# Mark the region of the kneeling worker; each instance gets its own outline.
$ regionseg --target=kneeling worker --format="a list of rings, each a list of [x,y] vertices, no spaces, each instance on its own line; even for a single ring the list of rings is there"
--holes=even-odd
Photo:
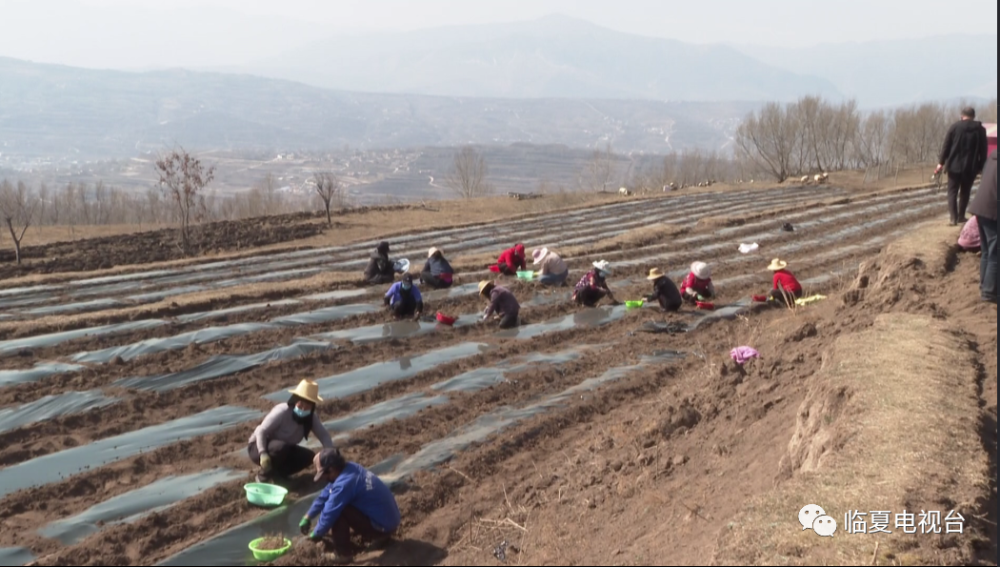
[[[703,262],[695,262],[691,267],[691,271],[682,283],[680,291],[684,300],[690,303],[694,303],[706,301],[714,298],[716,294],[715,288],[712,279],[712,271],[710,266]]]
[[[454,270],[440,249],[436,248],[432,248],[428,254],[428,259],[421,273],[421,282],[437,290],[450,288],[453,284],[454,280]]]
[[[367,544],[380,544],[389,540],[401,525],[401,516],[396,500],[388,487],[374,474],[358,464],[347,462],[337,449],[324,450],[316,459],[316,482],[324,481],[328,483],[300,523],[300,531],[308,541],[322,546],[328,550],[326,558],[335,565],[347,565],[353,563],[355,550],[351,542],[352,534],[360,537]],[[319,519],[314,530],[313,521]]]
[[[594,269],[587,273],[576,286],[572,300],[579,304],[589,308],[594,308],[602,300],[606,297],[614,304],[618,303],[607,284],[606,278],[611,275],[609,262],[604,261],[600,261],[593,264]]]
[[[381,242],[371,256],[369,263],[365,271],[364,276],[366,282],[373,285],[386,284],[395,281],[395,269],[393,261],[389,258],[390,246],[388,242]]]
[[[412,318],[418,320],[422,314],[424,307],[421,294],[419,290],[413,283],[412,275],[406,273],[400,282],[395,283],[389,290],[384,299],[385,305],[389,307],[393,313],[394,317],[399,320]]]

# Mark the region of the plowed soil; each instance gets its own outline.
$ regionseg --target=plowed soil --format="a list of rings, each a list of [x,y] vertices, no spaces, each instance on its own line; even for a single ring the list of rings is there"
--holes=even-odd
[[[386,551],[359,556],[359,563],[393,565],[496,565],[500,554],[508,564],[614,565],[728,563],[720,537],[753,500],[788,481],[780,466],[798,429],[797,420],[835,340],[874,328],[880,315],[903,314],[927,317],[960,334],[979,399],[969,411],[982,414],[976,436],[959,441],[993,455],[993,487],[928,486],[926,500],[949,498],[971,518],[966,535],[908,551],[921,562],[959,564],[995,562],[996,310],[975,302],[978,257],[949,254],[900,262],[901,251],[886,257],[883,248],[940,215],[933,196],[913,190],[892,198],[909,205],[893,209],[862,195],[847,203],[770,213],[751,212],[727,231],[698,224],[699,214],[670,239],[692,239],[690,247],[655,241],[606,252],[619,266],[611,279],[618,299],[635,299],[649,292],[643,277],[652,266],[675,272],[696,259],[715,264],[720,308],[771,289],[766,265],[777,250],[813,293],[826,293],[830,299],[800,310],[754,308],[676,335],[643,332],[652,323],[692,324],[708,313],[690,310],[668,315],[646,307],[600,326],[572,325],[527,339],[498,336],[494,327],[478,325],[360,344],[337,340],[335,348],[158,393],[116,387],[120,380],[183,371],[218,355],[254,354],[319,334],[389,322],[382,311],[332,323],[287,327],[102,365],[33,382],[0,386],[0,412],[68,392],[97,390],[120,401],[98,410],[56,417],[0,433],[0,467],[6,468],[227,405],[267,412],[274,405],[262,397],[294,386],[301,378],[322,379],[398,359],[401,372],[419,356],[465,343],[485,345],[477,355],[441,363],[405,379],[384,381],[376,375],[359,392],[321,405],[324,420],[338,420],[387,402],[445,396],[439,403],[345,433],[341,448],[349,458],[371,468],[382,463],[389,478],[404,470],[394,487],[404,516],[403,536]],[[149,565],[164,561],[202,541],[209,552],[202,560],[223,565],[244,563],[248,540],[235,548],[214,542],[225,531],[265,516],[245,502],[241,481],[229,482],[124,524],[109,525],[69,546],[39,534],[40,529],[166,477],[197,473],[218,467],[254,473],[244,451],[256,424],[251,422],[105,464],[43,486],[23,490],[0,498],[0,548],[28,548],[41,565]],[[219,321],[163,327],[141,333],[81,339],[0,359],[0,368],[17,371],[45,361],[65,361],[74,353],[169,336],[214,325],[253,322],[337,304],[377,302],[380,289],[364,297],[236,314]],[[531,326],[586,313],[566,300],[569,289],[543,292],[530,283],[506,282],[523,302],[522,323]],[[485,388],[444,393],[435,386],[475,370],[502,366],[579,348],[565,363],[532,363]],[[407,470],[406,459],[486,423],[486,429],[439,464]],[[429,301],[428,311],[467,315],[483,309],[482,299],[466,295]],[[759,563],[805,563],[813,555],[781,549],[758,556]],[[740,368],[728,358],[731,349],[745,344],[759,349],[763,358]],[[306,473],[293,480],[289,501],[307,498],[318,489]],[[323,557],[295,551],[278,564],[323,565]],[[764,248],[761,255],[740,256],[735,247],[752,236]],[[596,257],[568,257],[575,281]],[[793,234],[779,232],[789,214],[804,228]],[[950,233],[923,228],[937,237],[922,244],[935,250]],[[712,215],[740,216],[721,202]],[[552,228],[553,237],[581,229],[575,225]],[[594,388],[578,386],[607,377],[610,370],[619,374]]]

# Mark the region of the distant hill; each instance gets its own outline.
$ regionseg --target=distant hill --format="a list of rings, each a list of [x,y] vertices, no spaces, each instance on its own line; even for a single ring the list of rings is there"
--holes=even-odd
[[[523,100],[352,93],[330,91],[291,82],[240,75],[170,71],[142,73],[84,70],[0,58],[0,161],[14,155],[56,157],[124,157],[177,144],[193,149],[252,150],[338,149],[346,145],[361,149],[519,143],[558,144],[576,148],[602,147],[610,141],[617,151],[658,153],[689,148],[718,149],[726,144],[737,123],[756,103],[671,103],[651,101],[558,99]]]
[[[997,95],[997,34],[964,36],[954,35],[922,39],[822,45],[804,49],[789,49],[754,46],[739,47],[743,52],[766,63],[798,73],[809,73],[829,79],[844,96],[857,98],[865,107],[890,106],[932,100],[949,100],[967,97],[994,99]]]
[[[811,73],[798,74],[770,66],[726,46],[686,44],[678,41],[625,34],[565,16],[550,16],[536,21],[497,25],[462,26],[401,33],[381,33],[351,37],[342,36],[311,44],[247,68],[252,73],[336,89],[449,96],[518,98],[641,99],[682,101],[765,100],[791,100],[807,93],[838,97],[836,87]]]

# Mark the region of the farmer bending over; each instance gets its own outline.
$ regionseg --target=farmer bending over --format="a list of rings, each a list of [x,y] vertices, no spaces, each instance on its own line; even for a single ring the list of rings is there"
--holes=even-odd
[[[375,475],[358,464],[347,462],[337,449],[322,451],[316,458],[316,482],[324,481],[328,483],[300,523],[300,531],[305,537],[304,542],[320,545],[326,552],[326,559],[335,565],[348,565],[354,562],[355,550],[351,542],[352,534],[358,536],[371,547],[382,545],[388,542],[401,525],[401,516],[396,500],[387,486]],[[314,529],[313,520],[318,520]]]
[[[610,299],[614,304],[618,303],[608,286],[606,278],[611,275],[609,262],[604,261],[600,261],[593,264],[594,269],[587,273],[576,286],[574,294],[572,298],[575,302],[590,308],[596,307],[597,304],[606,297]]]
[[[511,329],[519,326],[519,314],[520,306],[514,295],[506,288],[497,286],[492,282],[482,282],[479,286],[481,296],[490,301],[481,322],[486,322],[495,316],[500,318],[500,329]]]
[[[652,269],[647,279],[653,283],[653,294],[647,297],[647,301],[657,301],[663,311],[670,312],[678,312],[683,305],[683,301],[680,293],[673,281],[658,269]]]
[[[533,251],[533,264],[539,267],[539,282],[544,286],[560,287],[565,285],[569,275],[569,270],[564,260],[557,254],[546,248]]]
[[[389,290],[385,296],[384,301],[385,305],[390,308],[396,320],[411,319],[418,320],[422,314],[424,306],[421,294],[419,290],[413,283],[413,277],[409,274],[405,274],[400,282],[395,283]]]
[[[708,264],[701,262],[695,262],[691,267],[691,272],[685,279],[682,284],[680,291],[684,300],[690,303],[702,302],[715,297],[715,289],[712,280],[712,272],[711,268]]]
[[[524,244],[517,244],[515,247],[507,250],[499,257],[497,266],[492,267],[491,270],[502,275],[512,276],[516,276],[517,271],[527,271],[525,249]]]

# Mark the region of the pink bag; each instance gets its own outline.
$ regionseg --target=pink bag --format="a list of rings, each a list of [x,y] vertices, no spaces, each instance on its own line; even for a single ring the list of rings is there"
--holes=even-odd
[[[958,243],[961,248],[971,251],[981,249],[981,243],[977,216],[973,216],[964,227],[959,238]]]

